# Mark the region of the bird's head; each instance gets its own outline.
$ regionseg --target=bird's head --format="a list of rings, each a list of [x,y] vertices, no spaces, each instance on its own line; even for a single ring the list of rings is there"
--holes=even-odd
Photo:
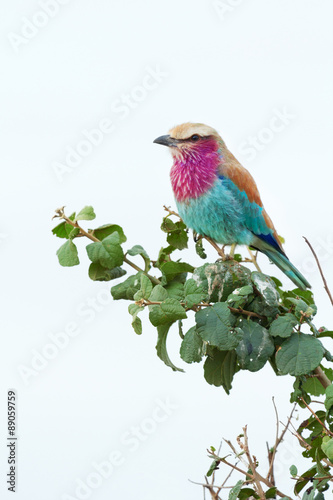
[[[224,162],[223,154],[224,144],[221,138],[214,129],[206,125],[198,123],[185,123],[171,129],[168,135],[161,136],[154,140],[155,143],[168,146],[173,157],[173,165],[170,172],[171,181],[175,196],[177,201],[184,201],[190,198],[196,198],[212,187],[216,180],[218,175],[218,165]]]
[[[168,146],[174,159],[180,158],[184,159],[189,158],[203,157],[207,154],[214,153],[223,145],[223,141],[215,129],[206,125],[199,123],[185,123],[174,127],[170,130],[168,135],[164,135],[157,138],[152,142],[167,146]]]

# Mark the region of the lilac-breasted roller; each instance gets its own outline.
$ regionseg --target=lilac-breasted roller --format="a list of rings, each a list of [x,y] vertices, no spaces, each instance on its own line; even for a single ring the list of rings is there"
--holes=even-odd
[[[275,228],[262,203],[255,181],[249,172],[242,166],[228,149],[216,130],[201,123],[185,123],[171,129],[169,135],[159,136],[154,142],[169,147],[173,157],[173,165],[170,172],[171,182],[179,214],[186,225],[200,235],[207,236],[216,242],[226,245],[240,244],[253,247],[266,255],[272,261],[301,289],[312,287],[305,278],[289,260],[284,251]]]

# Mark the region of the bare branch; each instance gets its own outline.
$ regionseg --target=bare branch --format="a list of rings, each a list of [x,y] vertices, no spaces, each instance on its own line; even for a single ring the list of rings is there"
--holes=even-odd
[[[328,295],[332,305],[333,307],[333,298],[329,289],[328,286],[326,279],[324,275],[316,253],[311,244],[307,239],[307,238],[303,236],[303,237],[305,241],[308,245],[309,246],[311,251],[314,256],[324,284],[324,288]]]

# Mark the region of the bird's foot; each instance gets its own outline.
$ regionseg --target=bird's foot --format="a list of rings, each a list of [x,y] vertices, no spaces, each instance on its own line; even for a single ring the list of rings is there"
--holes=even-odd
[[[195,243],[196,243],[202,239],[203,237],[203,235],[199,234],[195,231],[193,229],[193,239]]]

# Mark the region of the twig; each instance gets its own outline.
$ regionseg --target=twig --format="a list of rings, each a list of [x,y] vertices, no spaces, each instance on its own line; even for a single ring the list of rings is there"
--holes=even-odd
[[[241,309],[242,308],[235,308],[228,306],[229,310],[236,313],[245,315],[250,317],[252,316],[257,317],[261,319],[265,319],[265,317],[261,316],[254,312]],[[210,303],[202,302],[191,307],[186,307],[186,303],[184,302],[180,302],[180,305],[184,307],[186,311],[190,310],[194,310],[197,311],[199,306],[199,308],[204,307],[211,307],[215,304]],[[135,303],[141,306],[160,305],[162,304],[162,301],[151,301],[148,299],[141,299]],[[138,269],[141,271],[139,267]]]
[[[272,398],[273,403],[277,421],[276,438],[275,444],[273,450],[268,473],[266,477],[267,479],[272,481],[273,485],[274,483],[274,476],[272,471],[273,471],[274,462],[277,449],[283,439],[286,432],[291,422],[292,417],[294,412],[296,408],[296,402],[294,405],[291,412],[286,425],[280,436],[278,436],[279,428],[279,419],[277,410],[274,398]]]
[[[320,424],[323,428],[325,430],[326,434],[328,434],[331,436],[333,436],[333,434],[330,430],[326,428],[325,424],[321,421],[317,415],[305,401],[303,397],[300,398],[309,411],[311,412],[314,417]]]
[[[215,249],[222,259],[223,260],[227,260],[227,257],[222,248],[220,248],[214,240],[207,236],[203,236],[203,238],[207,240],[213,247]]]
[[[255,265],[256,269],[260,272],[262,272],[257,262],[257,260],[255,256],[253,254],[250,248],[250,247],[247,246],[248,251],[250,256],[250,261]]]
[[[249,449],[247,431],[247,427],[246,425],[243,429],[244,435],[244,450],[246,454],[252,474],[253,478],[253,482],[261,499],[265,499],[265,495],[263,489],[261,485],[260,475],[257,473],[256,469],[257,465],[253,460]]]
[[[71,226],[80,230],[80,235],[86,237],[94,242],[99,242],[101,241],[92,234],[84,230],[78,223],[73,221],[66,216],[64,212],[64,206],[56,210],[56,215],[52,218],[57,217],[66,221]],[[158,279],[150,275],[131,261],[124,255],[124,261],[130,266],[139,272],[143,272],[151,281],[152,283],[157,284],[162,283]]]
[[[324,275],[316,253],[311,244],[306,237],[303,236],[303,237],[305,241],[308,245],[309,246],[311,251],[314,256],[324,284],[324,288],[328,295],[331,303],[333,307],[333,298],[329,289],[327,283],[326,279]]]

